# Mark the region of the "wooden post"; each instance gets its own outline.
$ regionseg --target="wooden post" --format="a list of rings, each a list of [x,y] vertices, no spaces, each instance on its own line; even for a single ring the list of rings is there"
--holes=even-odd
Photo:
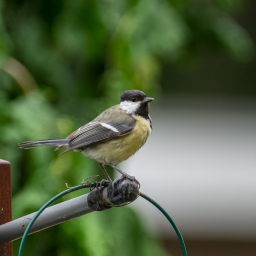
[[[0,159],[0,225],[1,225],[12,220],[12,216],[11,197],[11,175],[10,162]],[[12,256],[12,242],[11,242],[1,245],[0,248],[0,256]]]

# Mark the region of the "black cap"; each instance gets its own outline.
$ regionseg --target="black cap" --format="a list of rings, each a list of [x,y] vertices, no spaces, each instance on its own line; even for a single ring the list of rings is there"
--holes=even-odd
[[[134,102],[138,101],[142,101],[146,98],[146,94],[142,91],[138,90],[129,90],[122,93],[122,95],[120,97],[120,102],[126,101],[130,101]]]

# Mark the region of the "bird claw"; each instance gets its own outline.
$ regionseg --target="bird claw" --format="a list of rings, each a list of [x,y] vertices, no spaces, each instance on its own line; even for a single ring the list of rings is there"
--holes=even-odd
[[[139,190],[141,186],[139,181],[134,177],[136,176],[131,176],[126,173],[125,173],[121,176],[124,177],[132,181],[136,181],[134,182],[137,183],[139,187]]]
[[[107,183],[111,183],[113,182],[108,180],[102,179],[99,184],[100,184],[100,187],[104,186],[102,185]]]
[[[131,176],[126,173],[124,173],[123,172],[122,177],[124,177],[132,181],[136,180],[135,177],[136,176]]]
[[[90,187],[90,192],[92,189],[92,182],[90,181],[85,182],[85,180],[89,180],[88,179],[93,177],[97,177],[100,175],[92,175],[94,176],[90,176],[84,179],[83,180],[82,184],[80,185],[89,185]]]
[[[124,179],[128,179],[132,181],[136,181],[134,182],[137,183],[140,189],[141,185],[140,187],[140,182],[137,180],[136,180],[134,176],[131,176],[126,173],[124,173],[121,175],[122,176],[116,179],[112,182],[112,188],[114,189],[115,184],[119,182],[120,180]]]
[[[82,185],[90,183],[90,181],[85,182],[85,180],[89,180],[87,179],[94,177],[99,177],[99,175],[93,175],[88,177],[84,179],[83,180]]]

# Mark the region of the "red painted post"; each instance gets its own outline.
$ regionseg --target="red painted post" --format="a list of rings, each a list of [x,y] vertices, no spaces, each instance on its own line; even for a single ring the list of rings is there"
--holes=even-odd
[[[10,162],[0,159],[0,225],[1,225],[12,220],[12,216],[11,197],[11,173]],[[11,242],[1,245],[0,248],[0,256],[11,256],[13,255],[12,248],[12,242]]]

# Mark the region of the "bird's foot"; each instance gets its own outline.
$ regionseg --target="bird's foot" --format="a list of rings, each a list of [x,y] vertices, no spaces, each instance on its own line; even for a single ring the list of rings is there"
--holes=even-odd
[[[84,182],[90,178],[95,177],[99,177],[99,175],[92,175],[94,176],[90,176],[84,179],[83,180],[82,184],[80,185],[89,185],[90,187],[90,192],[92,189],[92,182],[90,181]]]
[[[100,188],[101,187],[105,184],[109,184],[112,183],[112,180],[108,180],[102,179],[99,184],[100,184]]]
[[[128,175],[127,173],[123,172],[122,176],[120,177],[124,177],[132,181],[136,180],[135,177],[135,176]]]
[[[136,181],[134,182],[137,183],[140,189],[141,186],[139,181],[137,180],[136,180],[135,176],[131,176],[126,173],[123,173],[121,177],[124,177],[132,181]]]
[[[90,176],[84,179],[83,180],[82,184],[80,185],[83,185],[91,183],[90,181],[85,182],[85,180],[89,180],[87,179],[94,177],[99,177],[99,175],[92,175],[94,176]]]
[[[128,179],[132,181],[136,181],[134,182],[137,183],[140,189],[140,184],[138,180],[136,180],[134,176],[128,175],[127,173],[123,172],[121,176],[122,177],[120,177],[116,179],[112,182],[112,188],[114,189],[115,184],[119,182],[120,180],[124,179]]]

